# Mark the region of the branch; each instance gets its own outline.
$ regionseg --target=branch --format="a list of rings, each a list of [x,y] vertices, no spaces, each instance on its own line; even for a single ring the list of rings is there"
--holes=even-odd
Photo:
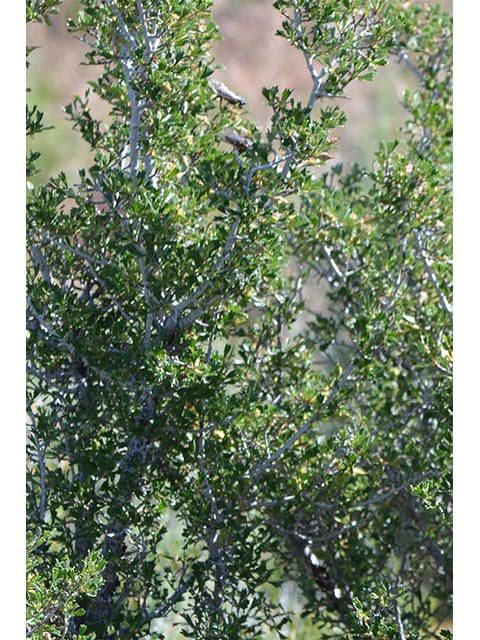
[[[202,418],[201,429],[199,434],[198,457],[198,463],[201,474],[203,475],[200,493],[206,500],[209,506],[210,517],[205,534],[205,540],[209,554],[209,559],[214,567],[214,582],[212,598],[214,607],[214,612],[210,619],[210,628],[214,623],[215,617],[217,616],[222,604],[222,589],[225,578],[226,570],[226,564],[224,558],[224,552],[218,544],[218,532],[225,520],[219,510],[210,480],[210,469],[208,468],[205,450],[205,445],[208,426],[204,426]]]
[[[290,450],[297,440],[310,431],[314,424],[320,417],[320,412],[315,412],[313,416],[308,420],[278,449],[261,463],[254,466],[249,473],[250,477],[257,479],[261,477],[265,472],[272,465],[289,450]],[[353,370],[355,364],[351,363],[345,371],[338,383],[330,392],[328,396],[321,406],[321,412],[331,403],[334,398],[348,382],[349,377]]]
[[[189,325],[198,317],[204,313],[205,309],[195,309],[185,318],[181,322],[180,317],[182,312],[196,302],[212,284],[215,273],[211,278],[202,282],[192,294],[179,303],[172,305],[170,314],[163,322],[163,328],[169,332],[173,332],[181,325],[182,329]],[[237,215],[233,221],[221,255],[217,260],[214,266],[214,272],[218,272],[224,265],[231,256],[231,252],[238,237],[237,234],[240,223],[240,219]]]
[[[400,607],[398,603],[398,600],[395,601],[395,606],[397,622],[399,628],[399,632],[400,640],[406,640],[402,619]]]
[[[420,82],[422,86],[425,86],[425,80],[423,76],[418,69],[412,62],[409,57],[407,52],[399,50],[398,53],[398,62],[404,62],[413,73]]]
[[[111,4],[110,0],[105,0],[108,4],[118,19],[123,36],[127,34],[126,43],[122,43],[123,54],[120,59],[122,65],[124,77],[130,102],[130,122],[129,147],[130,163],[129,172],[131,180],[135,185],[139,161],[139,146],[141,117],[143,108],[143,100],[139,99],[133,87],[133,76],[140,74],[144,71],[144,66],[133,70],[131,62],[131,55],[137,46],[136,40],[129,34],[128,29],[121,15]],[[147,309],[145,324],[145,333],[143,341],[144,350],[148,350],[150,346],[154,314],[152,310],[153,305],[158,306],[158,302],[150,291],[148,280],[148,274],[144,257],[139,257],[138,262],[141,275]],[[146,64],[150,61],[152,56],[151,37],[148,32],[145,10],[142,0],[136,0],[138,14],[145,42],[143,57]],[[147,153],[144,158],[144,163],[147,175],[152,177],[153,171],[153,160]],[[139,238],[138,247],[142,253],[141,242],[144,238]]]
[[[351,508],[356,509],[362,508],[384,501],[397,494],[405,492],[409,487],[418,483],[428,478],[436,477],[438,475],[433,471],[419,474],[410,478],[401,485],[394,487],[388,491],[375,496],[364,501],[353,504]]]
[[[299,46],[305,58],[309,72],[314,82],[318,76],[313,63],[315,57],[314,53],[309,55],[302,43],[301,45],[303,34],[301,28],[301,16],[296,1],[293,2],[294,10],[294,20],[293,20],[296,32],[299,39]]]
[[[131,48],[136,48],[137,44],[134,38],[130,33],[126,24],[121,14],[117,8],[112,2],[111,0],[100,0],[100,2],[106,4],[115,16],[117,18],[123,38],[128,42]]]
[[[392,295],[389,299],[385,301],[385,311],[389,311],[395,302],[399,295],[402,286],[405,280],[405,276],[403,274],[403,267],[401,267],[398,274],[396,282],[396,286],[395,290]]]
[[[141,274],[145,299],[147,306],[147,311],[145,325],[145,333],[143,341],[144,350],[148,350],[150,346],[152,326],[153,324],[154,314],[152,310],[152,302],[158,306],[158,302],[151,292],[149,287],[148,280],[147,271],[145,263],[145,259],[143,256],[138,259],[138,263]]]
[[[345,275],[340,269],[333,258],[331,254],[331,250],[325,245],[323,245],[322,248],[332,269],[336,275],[341,281],[345,283],[346,279]],[[316,262],[314,266],[316,267]]]
[[[175,604],[180,601],[183,595],[190,587],[194,580],[192,575],[188,580],[179,585],[172,595],[159,607],[153,611],[150,612],[144,616],[145,622],[147,622],[153,619],[158,618],[164,617]]]
[[[27,411],[32,423],[32,429],[31,433],[34,441],[37,452],[37,456],[40,476],[40,484],[41,494],[40,499],[39,520],[44,523],[45,519],[47,496],[46,472],[45,459],[45,445],[42,446],[36,434],[37,426],[37,421],[32,409],[28,407]]]
[[[119,300],[111,295],[107,286],[94,269],[94,265],[115,267],[112,263],[100,258],[96,258],[69,244],[55,235],[42,230],[42,235],[45,240],[74,255],[85,261],[88,269],[94,280],[104,291],[107,298],[118,310],[127,321],[131,321],[131,316],[125,311]],[[39,247],[37,246],[31,246],[31,253],[32,257],[39,266],[43,277],[50,285],[55,284],[51,274],[50,269]],[[66,282],[62,285],[58,284],[65,290],[67,289]],[[46,322],[42,319],[44,324]]]
[[[94,257],[82,251],[78,247],[74,247],[62,240],[57,236],[49,233],[45,231],[42,231],[42,235],[44,239],[61,248],[66,250],[74,255],[81,258],[91,264],[96,264],[102,266],[113,266],[111,263],[103,259]]]
[[[91,263],[87,261],[87,268],[95,282],[102,288],[108,301],[117,309],[124,319],[128,321],[132,321],[132,316],[125,311],[121,302],[109,292],[109,288],[105,282],[97,273]],[[90,291],[88,295],[91,295]]]
[[[38,266],[45,282],[49,285],[53,284],[50,268],[47,263],[45,257],[43,253],[38,245],[32,245],[29,249],[31,256],[33,260]]]
[[[121,35],[120,54],[119,58],[122,66],[129,99],[131,104],[130,121],[130,134],[129,139],[130,153],[130,177],[135,182],[138,164],[138,144],[141,108],[141,103],[138,99],[132,85],[132,70],[131,55],[137,48],[137,42],[129,30],[122,15],[115,5],[109,0],[99,0],[108,6],[117,19],[119,26]],[[143,11],[143,7],[141,7],[140,16],[142,26],[146,27],[142,21]],[[148,33],[147,32],[146,47],[149,47]],[[142,4],[137,2],[137,6]]]
[[[150,36],[147,29],[145,12],[142,0],[136,0],[137,7],[140,21],[144,37],[145,43],[145,47],[144,58],[145,62],[149,62],[151,58],[152,53],[150,43]]]
[[[295,1],[294,4],[294,17],[293,21],[299,40],[298,46],[303,54],[313,82],[311,93],[307,105],[307,113],[310,116],[316,101],[320,96],[321,88],[325,81],[330,71],[330,67],[326,65],[318,73],[315,69],[313,62],[315,58],[314,54],[310,54],[303,45],[301,39],[303,34],[300,27],[301,23],[301,17]],[[282,180],[286,177],[293,161],[297,154],[295,151],[286,161],[281,174]]]
[[[249,190],[252,178],[255,173],[261,170],[270,169],[284,162],[289,160],[295,156],[295,152],[291,152],[285,156],[260,165],[255,166],[250,169],[246,177],[244,188],[245,195]]]
[[[417,230],[414,230],[413,234],[423,263],[427,272],[428,276],[436,291],[439,297],[441,305],[450,318],[451,322],[453,322],[453,312],[450,304],[441,290],[436,277],[431,267],[431,264],[424,250],[424,246],[421,240],[420,235]]]
[[[55,337],[58,341],[58,345],[64,347],[69,353],[73,354],[75,350],[72,344],[67,342],[62,338],[58,334],[53,328],[49,322],[42,316],[39,313],[35,308],[30,297],[31,296],[27,296],[27,308],[32,314],[39,323],[40,327],[46,334],[48,336]]]
[[[127,93],[131,103],[130,116],[129,154],[130,156],[130,177],[135,184],[138,165],[138,153],[139,135],[141,111],[142,110],[141,101],[137,99],[137,95],[132,86],[132,75],[130,67],[130,62],[124,62],[122,58],[121,62],[127,89]],[[126,50],[125,44],[121,47]]]

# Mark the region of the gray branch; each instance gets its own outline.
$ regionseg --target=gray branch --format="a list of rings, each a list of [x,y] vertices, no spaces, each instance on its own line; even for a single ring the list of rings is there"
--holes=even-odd
[[[395,601],[395,606],[397,622],[399,629],[399,636],[400,640],[406,640],[403,624],[401,612],[398,600]]]
[[[31,256],[33,260],[38,266],[45,282],[49,285],[53,284],[50,268],[47,263],[45,257],[43,253],[38,245],[32,245],[29,249]]]
[[[204,313],[205,309],[199,308],[192,310],[187,319],[181,320],[181,315],[183,311],[194,304],[212,285],[214,276],[219,272],[230,258],[232,250],[238,237],[237,234],[240,223],[240,219],[237,215],[231,225],[230,230],[221,254],[214,265],[214,275],[200,284],[193,293],[177,304],[172,305],[170,315],[162,322],[163,328],[170,332],[174,331],[178,327],[183,327],[188,326],[198,317]],[[208,304],[211,304],[211,299]]]
[[[118,9],[113,3],[112,0],[99,0],[101,3],[106,4],[115,16],[117,18],[121,33],[121,34],[125,41],[129,43],[130,47],[135,48],[136,46],[136,42],[129,30],[124,20],[122,15]]]
[[[42,235],[45,240],[73,254],[91,264],[95,264],[101,266],[112,266],[112,264],[107,261],[103,259],[94,257],[81,250],[77,247],[72,246],[57,236],[47,232],[43,230]]]
[[[414,236],[419,253],[426,270],[427,274],[439,297],[441,305],[449,317],[451,322],[453,322],[453,314],[452,307],[441,290],[441,289],[435,274],[432,269],[431,263],[425,252],[423,243],[417,230],[413,231]]]
[[[250,477],[257,479],[261,477],[269,467],[270,467],[281,457],[292,448],[296,441],[311,430],[313,426],[320,418],[320,412],[315,412],[313,416],[302,425],[285,443],[270,456],[265,459],[262,463],[256,464],[250,472]],[[347,368],[340,379],[338,383],[330,392],[321,407],[321,412],[330,404],[335,397],[347,383],[355,365],[352,363]]]
[[[40,522],[44,522],[45,518],[47,499],[46,465],[45,464],[45,445],[41,443],[37,435],[37,420],[31,408],[27,408],[27,412],[30,418],[32,426],[31,433],[37,453],[37,459],[40,477],[40,489],[41,493],[40,497],[39,518]]]
[[[293,151],[292,153],[288,154],[281,158],[276,158],[276,159],[266,163],[252,167],[248,173],[245,181],[244,192],[248,194],[252,178],[255,173],[261,170],[271,169],[280,164],[288,161],[296,155]]]
[[[144,58],[145,62],[149,62],[152,54],[151,47],[150,43],[151,37],[148,32],[148,28],[147,28],[145,11],[142,0],[136,0],[137,8],[145,42]]]
[[[321,87],[325,82],[330,71],[330,67],[326,65],[322,68],[320,72],[317,72],[314,65],[315,56],[307,51],[305,47],[299,42],[298,45],[303,54],[313,82],[311,93],[307,105],[307,113],[310,115],[317,99],[321,96]],[[295,1],[294,3],[294,16],[293,23],[300,41],[302,37],[301,24],[301,17]],[[281,174],[282,180],[286,177],[293,161],[297,154],[294,152],[286,161]]]
[[[75,350],[72,344],[67,342],[62,338],[58,334],[49,322],[38,312],[34,306],[30,296],[27,296],[27,307],[39,324],[41,328],[47,336],[56,338],[58,342],[58,345],[63,347],[69,352],[73,354]]]

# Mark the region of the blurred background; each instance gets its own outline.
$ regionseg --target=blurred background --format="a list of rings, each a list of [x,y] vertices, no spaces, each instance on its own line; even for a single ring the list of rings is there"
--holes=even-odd
[[[311,87],[311,81],[302,55],[281,38],[273,36],[281,24],[281,15],[273,6],[273,0],[215,0],[213,15],[223,39],[215,44],[214,53],[218,64],[224,66],[215,73],[216,77],[245,98],[248,115],[261,128],[267,128],[271,112],[264,102],[261,88],[277,85],[281,88],[295,88],[295,99],[308,99]],[[89,166],[89,146],[83,142],[78,132],[73,131],[62,110],[75,94],[83,96],[89,80],[94,79],[101,72],[94,67],[81,65],[87,47],[66,30],[66,18],[74,16],[79,8],[79,0],[64,0],[58,16],[54,16],[51,27],[31,23],[27,28],[27,45],[38,47],[30,56],[31,65],[27,72],[27,84],[32,90],[28,101],[38,104],[44,115],[44,124],[55,128],[41,134],[27,145],[43,153],[38,165],[41,170],[35,181],[41,181],[63,169],[70,179],[76,180],[78,168]],[[332,163],[343,162],[347,167],[353,162],[368,165],[372,162],[379,140],[393,139],[405,115],[402,105],[402,94],[405,88],[415,86],[415,78],[407,67],[392,59],[387,66],[379,70],[373,82],[354,82],[347,89],[348,100],[339,100],[338,104],[345,110],[348,119],[347,126],[336,133],[339,137],[339,147]],[[95,117],[104,118],[108,115],[108,106],[92,94],[91,107]],[[442,0],[441,5],[452,12],[452,0]],[[432,4],[417,0],[417,4]]]

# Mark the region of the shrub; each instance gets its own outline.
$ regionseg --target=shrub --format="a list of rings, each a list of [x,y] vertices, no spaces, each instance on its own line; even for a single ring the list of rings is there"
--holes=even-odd
[[[93,152],[93,162],[74,185],[63,172],[28,188],[28,527],[40,540],[30,576],[29,635],[35,637],[160,638],[162,620],[178,626],[181,637],[218,639],[288,637],[293,613],[279,601],[279,587],[291,579],[300,589],[306,637],[389,638],[437,638],[439,626],[450,610],[451,572],[451,17],[434,5],[421,8],[406,2],[278,0],[273,4],[284,17],[279,34],[303,54],[313,85],[306,103],[273,85],[262,92],[272,111],[271,125],[263,132],[244,115],[242,97],[212,80],[215,68],[210,49],[217,35],[209,0],[82,0],[82,9],[68,25],[88,43],[87,61],[103,70],[91,87],[111,108],[108,124],[94,119],[88,97],[75,96],[64,111]],[[408,117],[396,140],[381,143],[373,167],[324,166],[335,154],[334,129],[347,124],[343,111],[333,102],[356,79],[368,80],[393,56],[410,67],[418,86],[403,98]],[[28,1],[27,19],[44,21],[57,3]],[[42,133],[42,113],[32,104],[27,108],[27,133]],[[28,176],[34,176],[38,153],[29,153]]]

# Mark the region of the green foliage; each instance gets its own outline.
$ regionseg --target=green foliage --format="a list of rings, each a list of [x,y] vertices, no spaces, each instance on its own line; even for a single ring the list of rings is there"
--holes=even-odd
[[[43,22],[50,26],[51,22],[50,15],[58,13],[58,5],[62,4],[63,0],[27,0],[26,5],[26,21],[29,22],[34,21]]]
[[[90,88],[111,106],[109,123],[95,120],[89,110],[89,93],[74,97],[64,112],[95,153],[92,165],[71,185],[63,173],[28,191],[28,529],[47,531],[29,568],[29,628],[67,638],[163,638],[159,623],[169,618],[187,639],[289,637],[292,614],[279,600],[278,591],[287,579],[300,585],[309,638],[429,638],[450,611],[451,573],[451,19],[436,7],[407,9],[402,2],[279,0],[274,5],[284,15],[280,34],[303,54],[313,83],[306,104],[274,85],[262,92],[272,111],[271,125],[263,133],[235,106],[218,96],[209,82],[215,70],[210,50],[217,33],[206,1],[86,0],[70,27],[90,43],[87,60],[103,69]],[[347,125],[345,114],[327,101],[343,94],[354,79],[368,79],[393,56],[407,64],[418,86],[404,96],[409,116],[397,140],[380,145],[373,168],[321,168],[336,150],[332,130]],[[29,105],[27,123],[29,135],[42,133],[39,107]],[[169,549],[172,512],[181,524],[181,539]],[[29,173],[35,172],[35,153],[29,157]]]
[[[73,568],[64,550],[51,550],[47,534],[35,539],[32,534],[27,534],[27,635],[34,640],[47,637],[56,638],[64,638],[75,617],[85,613],[78,603],[80,599],[85,597],[92,598],[96,596],[102,584],[101,572],[106,565],[97,551],[89,551],[80,568]],[[80,625],[77,640],[93,640],[94,634],[86,634],[86,625]]]

